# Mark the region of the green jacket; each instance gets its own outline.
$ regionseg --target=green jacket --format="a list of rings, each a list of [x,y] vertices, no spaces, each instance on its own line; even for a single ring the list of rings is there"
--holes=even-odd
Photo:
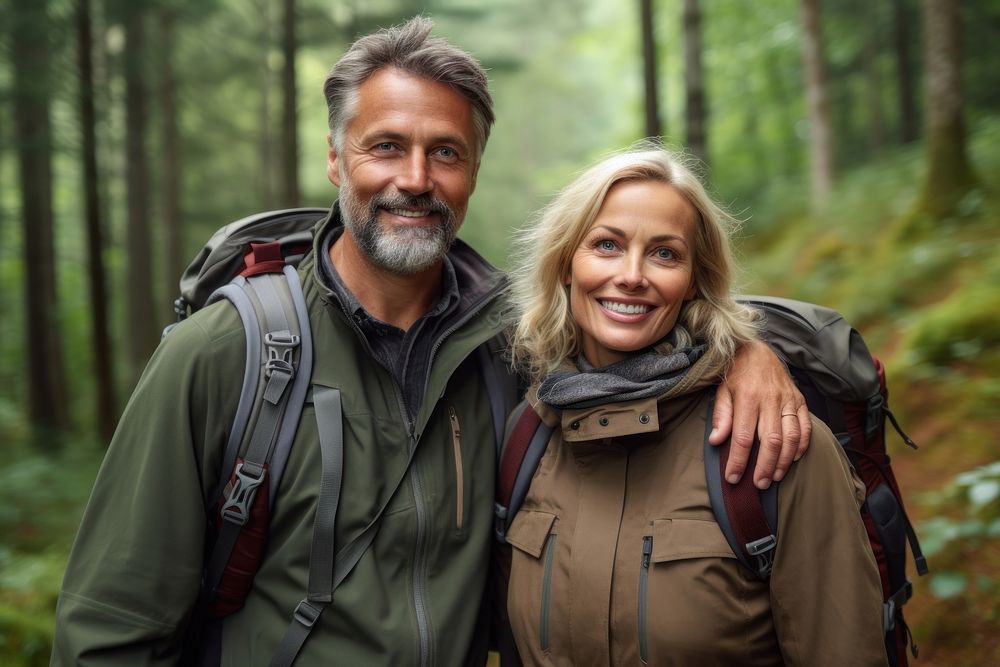
[[[387,507],[374,543],[339,588],[298,657],[296,665],[454,665],[484,661],[485,650],[478,616],[488,568],[494,489],[494,437],[489,403],[473,350],[502,329],[497,291],[504,278],[469,247],[458,241],[450,254],[459,280],[463,317],[439,339],[426,380],[426,393],[410,433],[396,382],[371,356],[367,345],[319,277],[314,251],[303,260],[299,270],[310,315],[315,354],[312,383],[342,390],[344,426],[344,477],[336,524],[336,544],[345,545],[359,535],[383,506]],[[218,478],[221,458],[237,405],[245,359],[245,336],[235,309],[223,302],[201,310],[173,330],[154,354],[124,412],[97,479],[69,561],[58,606],[52,665],[175,665],[202,574],[206,526],[205,499]],[[313,407],[307,404],[280,484],[264,558],[244,607],[223,621],[221,665],[267,665],[307,588],[311,537],[320,477],[321,458]]]

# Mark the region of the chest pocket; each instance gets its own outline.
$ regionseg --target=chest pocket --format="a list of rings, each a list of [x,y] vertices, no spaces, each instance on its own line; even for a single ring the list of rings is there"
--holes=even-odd
[[[531,654],[539,648],[543,653],[548,652],[550,644],[550,613],[553,591],[552,582],[557,539],[556,528],[558,519],[554,514],[538,511],[520,510],[507,532],[507,540],[514,548],[512,556],[510,583],[508,594],[508,609],[515,637],[520,645],[524,640],[531,648],[526,651],[522,650],[522,654]]]
[[[719,608],[719,602],[733,591],[726,591],[726,580],[735,574],[739,563],[715,520],[675,519],[654,520],[650,534],[644,537],[637,603],[638,650],[640,659],[645,663],[665,653],[664,647],[690,641],[693,633],[708,642],[713,641],[704,628],[709,625],[699,610]],[[678,613],[677,600],[684,600],[683,613]],[[733,561],[720,563],[719,558]],[[651,627],[650,619],[656,619]]]
[[[713,557],[736,558],[718,524],[713,520],[675,519],[662,519],[653,521],[652,534],[652,550],[650,559],[652,563],[662,563],[687,559]]]

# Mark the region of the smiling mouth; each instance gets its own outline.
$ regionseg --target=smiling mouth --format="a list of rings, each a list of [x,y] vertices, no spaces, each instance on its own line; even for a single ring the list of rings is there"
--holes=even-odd
[[[432,212],[428,209],[418,210],[413,210],[398,208],[386,208],[385,210],[391,214],[408,218],[418,218],[427,217]]]
[[[630,315],[645,314],[651,310],[651,306],[640,304],[627,304],[603,299],[598,301],[602,307],[613,312],[621,314]]]

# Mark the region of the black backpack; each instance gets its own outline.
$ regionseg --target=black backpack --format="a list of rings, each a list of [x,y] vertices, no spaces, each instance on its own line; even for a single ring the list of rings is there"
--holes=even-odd
[[[201,591],[185,643],[184,664],[218,664],[218,619],[242,608],[262,559],[268,531],[270,513],[311,384],[313,352],[308,314],[296,268],[301,258],[312,249],[314,227],[331,213],[327,208],[300,208],[257,213],[220,228],[197,254],[180,279],[181,296],[173,303],[178,322],[197,310],[222,299],[230,301],[240,315],[246,337],[246,359],[239,402],[214,490],[205,498],[210,530]],[[340,391],[318,386],[312,390],[322,457],[321,483],[311,549],[308,593],[291,614],[292,619],[271,665],[291,665],[336,588],[358,562],[374,538],[380,522],[377,518],[355,542],[335,550],[333,528],[339,499],[343,465],[343,443]],[[475,350],[489,397],[498,452],[507,413],[517,400],[517,386],[504,361],[506,338],[500,334]],[[164,330],[165,337],[176,323]]]
[[[906,545],[908,541],[919,575],[928,573],[927,563],[906,513],[885,446],[885,422],[888,417],[907,445],[916,448],[889,410],[884,367],[871,355],[861,336],[836,311],[820,306],[781,298],[750,296],[739,299],[761,311],[765,318],[764,337],[786,364],[811,411],[829,426],[867,487],[867,499],[860,511],[879,570],[883,594],[883,625],[890,666],[907,666],[906,644],[916,658],[917,650],[902,615],[902,607],[912,594],[912,585],[906,575]],[[722,482],[730,444],[709,446],[706,433],[705,450],[706,479],[714,515],[736,557],[759,578],[767,579],[781,538],[777,534],[777,497],[781,483],[772,484],[766,492],[755,489],[751,474],[756,458],[756,443],[747,470],[737,485]],[[524,400],[511,415],[498,470],[494,537],[503,544],[507,531],[524,500],[536,468],[547,447],[552,431]],[[714,401],[708,407],[709,424]]]

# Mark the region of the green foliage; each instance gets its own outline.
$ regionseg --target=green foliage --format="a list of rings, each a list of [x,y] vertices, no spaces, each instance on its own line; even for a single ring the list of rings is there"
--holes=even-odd
[[[29,448],[22,440],[4,448],[8,462],[0,471],[0,577],[0,664],[16,666],[48,665],[53,633],[53,616],[67,557],[103,451],[92,439],[82,438],[55,454],[46,454],[35,448]],[[4,422],[0,420],[0,428],[15,427]]]
[[[933,595],[941,601],[935,612],[923,618],[917,631],[942,647],[942,652],[955,656],[973,654],[984,656],[987,648],[976,649],[967,645],[965,638],[977,635],[1000,620],[1000,502],[1000,460],[958,474],[938,491],[925,494],[921,499],[922,509],[932,517],[918,525],[924,550],[933,568],[928,588]],[[969,619],[968,624],[956,631],[952,617],[957,604],[963,611],[963,618]]]
[[[31,667],[48,664],[53,638],[53,615],[66,558],[66,551],[62,548],[55,548],[41,554],[25,555],[0,547],[0,661],[5,665]]]
[[[1000,276],[999,272],[994,276],[986,275],[983,281],[956,292],[952,297],[926,309],[920,318],[906,334],[903,344],[907,350],[907,362],[913,364],[927,363],[937,366],[945,366],[961,361],[979,365],[992,372],[1000,371],[1000,354],[996,351],[1000,340],[1000,329],[997,325],[1000,308],[1000,292],[996,289]]]

